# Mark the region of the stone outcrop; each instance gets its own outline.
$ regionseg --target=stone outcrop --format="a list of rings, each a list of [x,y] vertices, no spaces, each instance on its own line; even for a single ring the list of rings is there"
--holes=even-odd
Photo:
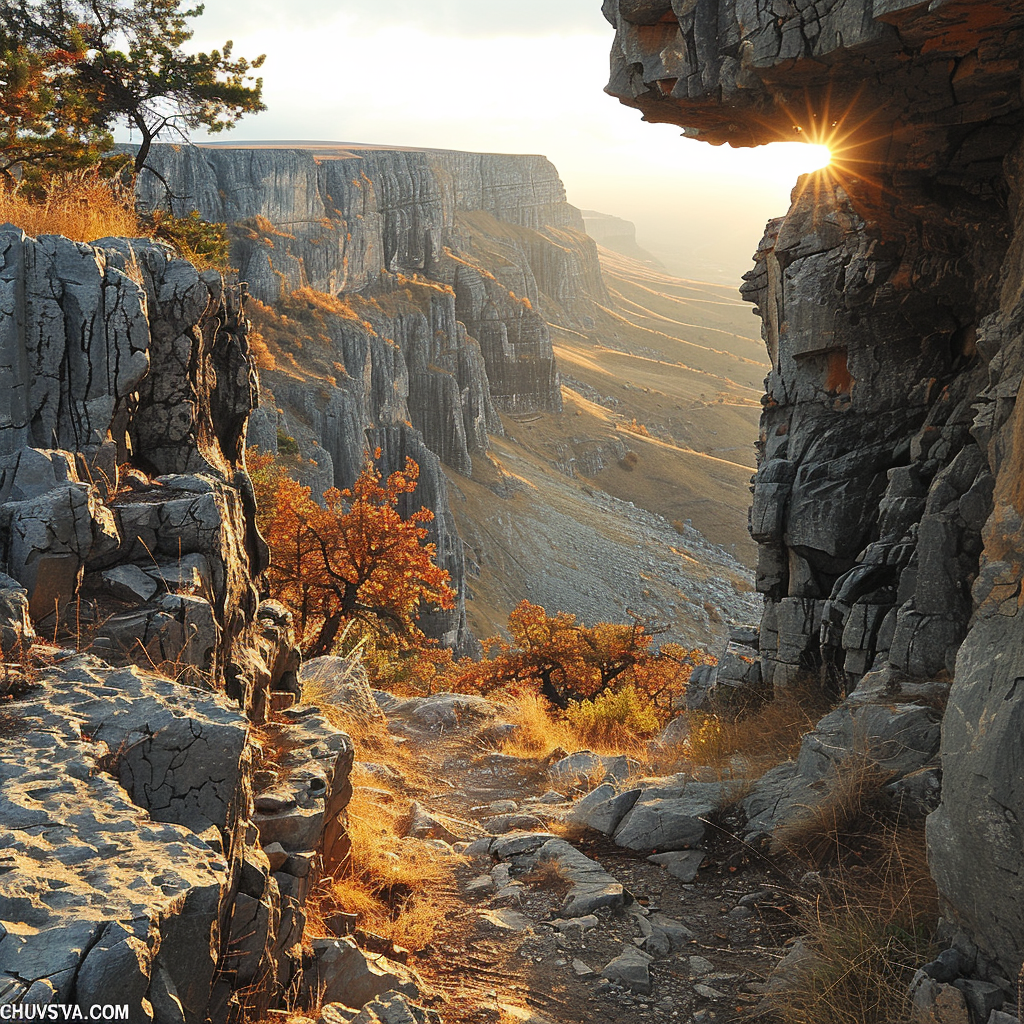
[[[590,210],[582,210],[582,214],[587,232],[598,244],[614,251],[628,256],[657,269],[663,269],[662,263],[650,253],[641,247],[637,241],[635,224],[621,218]]]
[[[1021,195],[1024,158],[1021,70],[1024,12],[1015,2],[852,0],[838,4],[605,0],[604,11],[617,30],[608,91],[653,120],[681,124],[691,136],[743,146],[804,137],[833,147],[832,168],[800,181],[789,214],[769,225],[742,291],[757,306],[772,365],[766,390],[750,529],[760,546],[758,589],[767,597],[759,644],[764,682],[784,688],[802,674],[818,674],[836,692],[848,692],[872,668],[893,698],[919,681],[954,679],[942,728],[942,800],[928,821],[931,866],[944,900],[948,937],[963,951],[967,971],[1009,989],[1024,950],[1024,890],[1021,886],[1024,794],[1015,768],[1022,756],[1020,686],[1022,549],[1018,394],[1022,375]]]
[[[52,624],[72,600],[85,601],[85,620],[105,618],[92,642],[113,659],[187,664],[208,679],[223,676],[230,691],[252,709],[270,683],[266,670],[258,680],[234,650],[246,643],[259,601],[254,579],[266,567],[266,547],[254,526],[252,488],[244,470],[243,431],[258,392],[238,290],[225,290],[219,273],[202,274],[155,243],[105,239],[90,247],[55,236],[33,239],[10,227],[0,232],[1,363],[7,379],[0,419],[0,555],[5,570],[25,591],[33,620]],[[125,572],[148,578],[138,592],[125,584]],[[131,464],[134,476],[119,483],[119,466]]]
[[[304,461],[298,469],[304,482],[317,490],[351,486],[367,454],[379,447],[384,472],[401,468],[407,455],[420,464],[420,485],[408,504],[434,511],[431,538],[460,598],[451,612],[434,612],[424,626],[444,643],[465,651],[473,645],[465,623],[465,561],[449,506],[442,464],[469,475],[474,457],[488,450],[488,435],[503,433],[499,412],[560,410],[561,394],[547,320],[589,324],[595,301],[607,301],[594,246],[576,209],[567,204],[556,170],[542,157],[332,146],[305,148],[283,143],[252,147],[154,147],[149,162],[157,173],[140,176],[139,200],[183,214],[195,209],[206,219],[230,225],[233,261],[255,297],[273,308],[257,320],[273,354],[261,370],[265,399],[252,423],[248,440],[268,452],[293,442]]]
[[[291,983],[303,964],[295,948],[303,935],[305,899],[323,870],[334,870],[347,849],[341,814],[350,794],[351,742],[308,707],[294,707],[275,728],[296,748],[272,762],[286,782],[266,778],[267,751],[251,745],[248,721],[226,697],[203,693],[132,668],[112,669],[94,657],[65,652],[38,689],[9,707],[1,772],[0,820],[11,833],[0,878],[0,980],[10,1001],[128,1004],[131,1021],[238,1020],[243,1010],[269,1006]]]
[[[225,288],[219,273],[201,273],[148,240],[104,239],[86,246],[56,236],[33,239],[7,226],[0,234],[0,478],[0,646],[4,654],[0,762],[0,1000],[24,1014],[51,1003],[126,1005],[130,1020],[197,1024],[255,1017],[300,984],[306,897],[325,871],[336,871],[349,850],[343,812],[350,796],[351,741],[309,706],[296,704],[298,659],[288,611],[271,601],[259,603],[259,577],[268,562],[244,460],[245,424],[258,399],[242,288]],[[34,627],[68,646],[33,649]]]

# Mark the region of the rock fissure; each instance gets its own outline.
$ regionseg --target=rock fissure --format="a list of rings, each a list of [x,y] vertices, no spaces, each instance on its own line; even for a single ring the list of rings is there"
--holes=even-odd
[[[1024,11],[1007,0],[982,3],[850,2],[825,9],[813,4],[749,5],[733,0],[670,5],[607,0],[603,11],[616,30],[608,91],[652,120],[682,124],[693,137],[743,146],[803,137],[832,147],[832,166],[800,181],[787,216],[769,224],[741,292],[757,306],[772,367],[766,382],[751,521],[759,545],[758,590],[766,596],[758,649],[762,677],[779,692],[811,673],[854,701],[875,701],[879,691],[951,686],[941,737],[941,799],[928,806],[929,859],[943,899],[947,941],[962,951],[965,971],[1006,988],[1021,966],[1024,922],[1004,907],[1021,902],[1018,885],[1024,790],[1005,768],[1021,759],[1013,663],[1021,651],[1017,602],[1022,568],[1018,433],[1021,344],[1021,155],[1024,145],[1024,103],[1020,82]],[[793,769],[780,770],[746,805],[753,823],[778,821],[801,786]],[[730,685],[737,671],[729,664],[718,675]]]

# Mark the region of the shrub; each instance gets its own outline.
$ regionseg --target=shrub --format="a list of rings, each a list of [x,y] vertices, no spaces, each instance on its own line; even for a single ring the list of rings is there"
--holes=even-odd
[[[626,431],[644,437],[651,437],[651,431],[634,417],[627,423],[623,423],[622,428]]]
[[[279,426],[277,429],[277,437],[278,451],[285,455],[294,456],[298,455],[300,450],[298,443],[294,437],[290,435]]]
[[[630,683],[616,691],[605,691],[590,701],[573,701],[565,712],[565,716],[570,725],[589,742],[627,740],[649,736],[659,729],[659,719],[650,697],[641,693]]]
[[[143,219],[143,225],[154,237],[169,242],[179,253],[199,270],[213,269],[223,272],[229,272],[230,246],[226,224],[203,221],[198,212],[194,210],[184,217],[177,217],[164,210],[154,210]]]
[[[624,470],[628,472],[633,472],[639,461],[639,455],[634,451],[627,451],[623,457],[618,461],[618,465]]]
[[[708,661],[706,653],[669,643],[653,649],[654,637],[638,619],[630,625],[601,622],[590,628],[566,611],[549,615],[544,608],[524,600],[508,616],[508,640],[495,636],[483,642],[490,656],[479,663],[462,663],[456,685],[486,692],[509,685],[519,691],[531,688],[565,711],[573,700],[591,699],[606,691],[623,689],[627,684],[648,696],[662,717],[669,718],[675,701],[684,691],[694,665]]]

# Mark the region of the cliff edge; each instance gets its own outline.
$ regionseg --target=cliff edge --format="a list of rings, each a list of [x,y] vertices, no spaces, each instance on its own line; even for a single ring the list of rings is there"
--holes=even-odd
[[[742,146],[803,137],[832,147],[832,167],[800,180],[789,214],[769,225],[743,289],[760,314],[772,368],[766,383],[751,528],[759,547],[758,588],[767,598],[760,639],[762,670],[778,691],[808,669],[854,699],[884,701],[925,680],[950,689],[941,742],[942,799],[927,821],[931,867],[944,899],[948,940],[959,947],[976,973],[1010,991],[1024,950],[1024,889],[1021,885],[1024,789],[1014,768],[1022,756],[1018,678],[1024,627],[1019,605],[1023,554],[1019,391],[1024,364],[1021,189],[1024,148],[1021,78],[1024,14],[1017,3],[891,0],[753,5],[734,0],[683,4],[646,0],[605,0],[604,12],[616,30],[608,91],[653,120],[682,124],[694,138]]]

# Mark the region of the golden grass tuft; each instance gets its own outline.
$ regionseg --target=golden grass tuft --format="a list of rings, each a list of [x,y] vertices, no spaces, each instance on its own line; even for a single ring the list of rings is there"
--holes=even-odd
[[[938,919],[938,896],[927,867],[923,825],[908,828],[883,827],[877,832],[878,846],[874,859],[856,868],[841,871],[826,882],[824,890],[815,900],[808,900],[797,918],[813,957],[790,977],[784,989],[767,997],[771,1011],[788,1024],[903,1024],[914,1019],[906,991],[916,967],[935,956],[934,935]]]
[[[359,779],[359,774],[347,812],[351,851],[340,878],[331,880],[315,893],[316,919],[322,921],[339,911],[358,914],[360,927],[411,949],[426,947],[458,905],[455,869],[459,859],[425,841],[402,836],[409,817],[409,800],[375,777]],[[374,789],[394,792],[393,799],[383,801]]]
[[[501,744],[501,752],[520,758],[543,758],[559,748],[566,750],[571,749],[575,741],[575,734],[568,724],[552,715],[547,700],[537,694],[526,694],[500,698],[511,709],[507,720],[517,727]]]
[[[524,759],[547,757],[557,750],[572,751],[586,748],[600,754],[625,754],[645,762],[648,758],[647,740],[649,734],[639,735],[626,728],[610,727],[599,715],[592,719],[583,713],[575,722],[558,714],[544,697],[534,694],[524,694],[512,696],[500,695],[501,701],[511,709],[506,719],[518,727],[502,741],[501,752]]]
[[[91,170],[55,175],[46,186],[43,199],[31,200],[19,185],[11,188],[0,185],[0,223],[11,222],[31,236],[58,234],[75,241],[86,242],[108,236],[133,237],[141,234],[132,191],[114,182],[98,178]]]
[[[694,712],[688,714],[690,728],[688,737],[676,748],[677,759],[693,765],[704,766],[722,776],[741,775],[745,777],[755,777],[796,755],[805,734],[810,731],[828,707],[822,695],[809,689],[794,688],[755,708],[734,713],[723,710],[716,713]]]
[[[565,867],[557,860],[540,860],[531,871],[523,876],[521,880],[532,888],[560,896],[567,894],[572,884]]]
[[[834,861],[842,861],[851,856],[864,857],[864,844],[872,840],[883,818],[887,802],[882,788],[892,779],[892,773],[882,768],[870,757],[852,754],[838,766],[822,799],[782,823],[773,833],[771,849],[774,854],[786,853],[818,868]]]
[[[360,927],[411,949],[426,947],[457,905],[455,870],[461,859],[427,841],[405,836],[411,805],[409,794],[429,791],[430,783],[411,753],[393,741],[385,718],[374,713],[376,707],[367,687],[365,701],[357,701],[351,709],[331,702],[331,686],[310,681],[303,686],[303,698],[318,705],[331,723],[349,734],[355,747],[357,763],[352,772],[353,795],[347,809],[347,829],[352,848],[338,878],[326,880],[311,896],[310,938],[324,933],[324,922],[337,912],[358,914]],[[357,688],[366,683],[359,653],[350,655],[344,679],[332,681]],[[395,778],[382,778],[357,762],[373,762],[391,770]]]

